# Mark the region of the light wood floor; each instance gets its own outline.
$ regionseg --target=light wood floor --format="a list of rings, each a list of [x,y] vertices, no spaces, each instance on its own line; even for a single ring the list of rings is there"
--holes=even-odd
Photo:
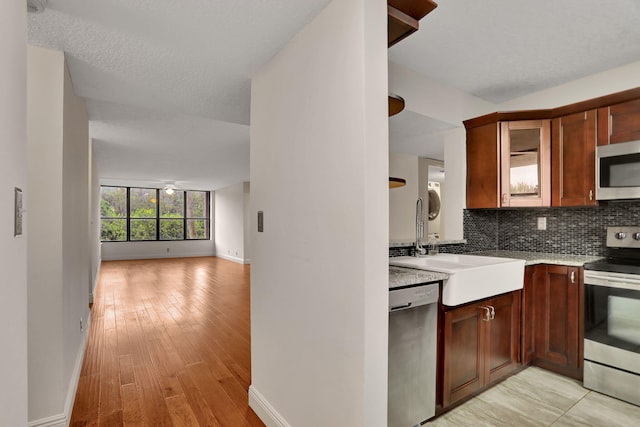
[[[91,312],[92,317],[87,346],[70,426],[231,426],[265,426],[248,406],[248,389],[250,382],[250,342],[249,267],[214,257],[103,262],[96,294]]]

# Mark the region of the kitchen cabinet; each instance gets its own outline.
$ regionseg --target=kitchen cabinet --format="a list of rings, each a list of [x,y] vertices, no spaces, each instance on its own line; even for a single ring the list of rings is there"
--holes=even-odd
[[[479,390],[489,386],[517,369],[518,363],[520,324],[520,290],[445,310],[442,317],[443,321],[442,385],[438,388],[442,391],[441,403],[444,408],[473,394]]]
[[[552,206],[594,206],[598,203],[595,199],[595,160],[596,138],[596,110],[590,110],[553,119],[552,126],[553,131],[552,138]]]
[[[425,16],[434,10],[438,5],[432,0],[388,0],[388,47],[390,47],[407,37],[419,29],[419,21]]]
[[[582,379],[583,315],[583,295],[582,268],[556,265],[537,265],[534,273],[533,298],[534,311],[533,326],[535,338],[535,358],[532,364],[578,379]]]
[[[523,207],[528,206],[550,206],[551,202],[551,140],[550,136],[551,120],[542,119],[540,120],[523,120],[488,123],[477,126],[467,127],[467,208]]]
[[[500,152],[498,123],[494,122],[477,127],[469,128],[467,132],[466,152],[467,158],[467,181],[466,204],[467,208],[493,208],[500,207]]]
[[[535,357],[534,312],[535,307],[534,300],[534,293],[536,266],[526,266],[524,273],[524,283],[522,292],[521,311],[521,361],[523,366],[530,365]]]
[[[597,109],[598,128],[598,145],[605,145],[640,140],[640,98]]]

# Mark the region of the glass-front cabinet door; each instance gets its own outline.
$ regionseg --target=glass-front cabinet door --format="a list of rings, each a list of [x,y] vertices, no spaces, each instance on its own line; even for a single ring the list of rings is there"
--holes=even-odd
[[[504,122],[500,123],[501,136],[501,207],[528,206],[550,206],[551,197],[550,190],[551,186],[550,177],[550,120],[533,120],[529,121],[520,121]]]

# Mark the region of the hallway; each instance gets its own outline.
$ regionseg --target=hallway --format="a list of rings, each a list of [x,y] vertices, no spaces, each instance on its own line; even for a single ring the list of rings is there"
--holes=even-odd
[[[91,323],[86,350],[71,420],[71,426],[119,426],[264,426],[248,405],[248,389],[251,380],[250,363],[250,267],[214,257],[190,258],[102,262],[100,276],[91,313]]]

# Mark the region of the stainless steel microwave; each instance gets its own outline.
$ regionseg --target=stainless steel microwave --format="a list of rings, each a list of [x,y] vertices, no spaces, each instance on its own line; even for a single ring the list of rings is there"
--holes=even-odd
[[[596,199],[600,200],[633,199],[640,199],[640,141],[631,141],[633,142],[619,143],[596,147]]]

